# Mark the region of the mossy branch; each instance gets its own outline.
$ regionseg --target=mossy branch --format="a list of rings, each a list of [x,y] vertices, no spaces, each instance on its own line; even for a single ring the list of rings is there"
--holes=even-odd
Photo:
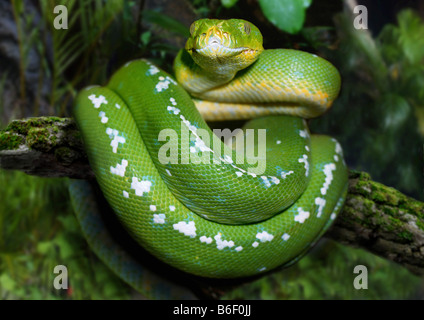
[[[349,182],[349,190],[346,202],[342,211],[332,227],[325,236],[355,247],[359,247],[402,265],[415,274],[424,275],[424,203],[408,197],[396,190],[372,180],[367,173],[350,171]],[[5,130],[0,131],[0,168],[12,170],[21,170],[28,174],[49,177],[67,177],[83,179],[93,179],[94,175],[88,163],[79,132],[75,124],[70,118],[42,117],[12,121]]]
[[[85,179],[94,178],[85,153],[79,131],[72,119],[67,118],[49,117],[38,117],[12,121],[4,130],[0,131],[0,168],[14,170],[19,170],[28,174],[46,177],[67,177],[81,179]]]

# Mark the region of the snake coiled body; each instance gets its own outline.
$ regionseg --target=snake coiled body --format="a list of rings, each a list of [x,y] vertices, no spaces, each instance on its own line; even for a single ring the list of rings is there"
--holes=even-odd
[[[339,90],[340,80],[336,69],[325,60],[307,53],[291,50],[263,50],[259,30],[244,20],[201,20],[192,25],[190,39],[175,61],[175,79],[148,61],[138,60],[128,63],[115,73],[105,87],[89,87],[81,91],[76,100],[74,115],[82,134],[92,168],[106,198],[122,224],[137,242],[158,258],[179,269],[200,276],[222,278],[250,276],[292,263],[304,254],[327,229],[342,207],[347,188],[347,173],[340,145],[336,140],[326,136],[311,135],[303,118],[315,117],[330,107]],[[232,119],[263,115],[247,123],[238,133],[244,143],[232,148],[213,135],[187,91],[195,98],[196,104],[207,119],[225,118],[229,108]],[[259,132],[264,133],[260,141]],[[276,115],[282,112],[290,115]]]

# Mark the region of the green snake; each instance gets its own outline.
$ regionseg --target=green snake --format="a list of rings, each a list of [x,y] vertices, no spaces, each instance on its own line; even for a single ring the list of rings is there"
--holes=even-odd
[[[123,226],[138,243],[157,258],[176,268],[195,275],[212,278],[232,278],[256,275],[297,261],[326,231],[342,207],[347,191],[347,172],[340,145],[335,139],[321,135],[310,135],[305,119],[319,116],[331,106],[340,89],[340,77],[334,66],[318,56],[300,51],[283,49],[263,50],[261,32],[252,23],[239,19],[223,20],[204,19],[193,22],[185,48],[179,52],[174,64],[175,78],[146,60],[131,61],[115,72],[105,87],[95,86],[84,89],[78,94],[74,109],[74,117],[80,129],[92,169],[105,197]],[[204,120],[245,119],[253,118],[224,143],[208,126]]]

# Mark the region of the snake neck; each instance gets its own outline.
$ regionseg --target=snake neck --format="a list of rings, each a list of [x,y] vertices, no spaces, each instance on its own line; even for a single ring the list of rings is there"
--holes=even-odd
[[[174,61],[175,76],[178,82],[189,92],[195,97],[199,97],[205,92],[223,85],[231,81],[239,70],[236,66],[228,64],[221,64],[210,61],[212,62],[208,65],[208,70],[206,70],[197,64],[187,52],[186,50],[181,50]]]

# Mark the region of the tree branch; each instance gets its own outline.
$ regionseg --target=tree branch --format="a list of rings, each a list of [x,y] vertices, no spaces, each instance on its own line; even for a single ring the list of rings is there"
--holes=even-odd
[[[396,190],[372,180],[368,174],[363,172],[350,171],[348,196],[343,209],[326,236],[344,244],[365,249],[384,258],[397,262],[416,274],[424,276],[424,203],[408,197]],[[75,124],[70,118],[41,117],[12,121],[5,130],[0,131],[0,168],[23,171],[28,174],[49,177],[68,177],[80,179],[93,179],[94,175],[88,163],[79,132]]]

